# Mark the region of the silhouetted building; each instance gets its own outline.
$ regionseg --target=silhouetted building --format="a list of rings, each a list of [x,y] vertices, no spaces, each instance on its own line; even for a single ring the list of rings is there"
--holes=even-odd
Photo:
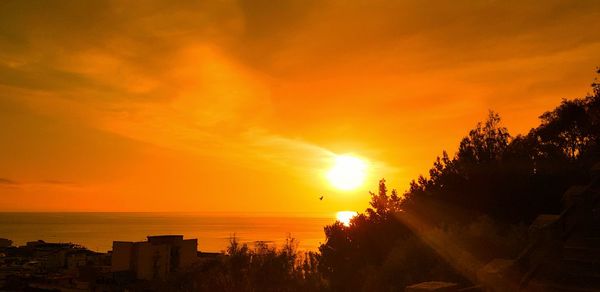
[[[8,239],[2,238],[0,238],[0,248],[4,248],[12,246],[12,241]]]
[[[162,236],[148,236],[148,241],[142,242],[134,242],[114,241],[113,245],[111,263],[111,270],[113,273],[126,272],[131,272],[138,279],[150,280],[155,279],[164,280],[170,272],[174,272],[189,266],[197,260],[197,239],[183,239],[183,235],[164,235]]]
[[[76,244],[68,243],[50,243],[40,240],[28,242],[25,246],[5,247],[0,255],[0,291],[19,291],[83,291],[92,290],[99,291],[97,287],[103,278],[110,279],[110,259],[107,254],[95,252]]]

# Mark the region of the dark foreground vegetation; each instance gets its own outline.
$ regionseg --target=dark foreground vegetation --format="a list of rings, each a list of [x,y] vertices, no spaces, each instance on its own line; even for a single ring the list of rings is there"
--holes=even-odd
[[[525,135],[511,136],[497,113],[491,111],[487,120],[479,124],[463,138],[455,155],[450,157],[445,151],[434,162],[428,176],[421,176],[410,184],[410,189],[402,194],[394,190],[388,191],[384,180],[380,180],[378,192],[371,194],[371,207],[353,219],[349,227],[338,223],[325,227],[326,240],[317,253],[298,253],[292,238],[279,251],[259,243],[253,249],[232,240],[226,256],[201,263],[187,273],[173,280],[171,287],[181,290],[222,291],[402,291],[407,285],[430,280],[445,280],[468,286],[473,284],[472,274],[481,264],[498,257],[514,257],[523,249],[527,241],[527,227],[537,215],[544,213],[559,214],[563,206],[562,195],[568,187],[589,181],[588,171],[600,158],[600,84],[594,83],[590,94],[583,98],[564,100],[558,107],[541,115],[541,124]]]

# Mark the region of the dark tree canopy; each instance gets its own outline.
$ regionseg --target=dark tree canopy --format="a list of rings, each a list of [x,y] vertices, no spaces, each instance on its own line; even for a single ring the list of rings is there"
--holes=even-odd
[[[457,235],[457,242],[462,238],[471,238],[470,244],[481,257],[490,256],[490,248],[500,241],[509,242],[504,246],[493,249],[494,256],[517,251],[523,233],[518,224],[529,224],[537,215],[545,213],[558,214],[562,208],[562,195],[568,187],[589,181],[588,169],[600,160],[600,85],[597,81],[592,84],[592,93],[585,97],[571,100],[564,99],[556,108],[541,115],[541,124],[524,135],[511,136],[497,112],[490,111],[487,120],[476,125],[461,141],[455,155],[443,151],[441,156],[436,158],[427,176],[420,176],[411,182],[408,190],[401,196],[394,190],[389,193],[384,179],[380,181],[378,193],[371,193],[371,207],[354,218],[349,226],[336,223],[325,228],[326,241],[320,248],[320,269],[335,291],[354,291],[366,287],[372,290],[402,290],[404,285],[434,278],[463,280],[415,230],[406,224],[406,218],[425,218],[430,229],[437,229]]]

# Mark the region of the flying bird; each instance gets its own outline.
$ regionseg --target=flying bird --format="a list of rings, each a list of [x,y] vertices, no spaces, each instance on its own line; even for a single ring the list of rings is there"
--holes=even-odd
[[[322,194],[319,199],[320,200],[322,201],[324,197]]]

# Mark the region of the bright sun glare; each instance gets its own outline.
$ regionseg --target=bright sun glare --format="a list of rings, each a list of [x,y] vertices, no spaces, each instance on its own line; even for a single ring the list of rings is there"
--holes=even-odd
[[[341,190],[352,190],[362,185],[365,178],[366,163],[360,159],[356,157],[348,155],[339,155],[335,157],[334,166],[328,171],[327,176],[330,183],[335,187]]]
[[[357,215],[357,212],[351,211],[341,211],[336,213],[336,219],[344,225],[349,227],[351,219]]]

